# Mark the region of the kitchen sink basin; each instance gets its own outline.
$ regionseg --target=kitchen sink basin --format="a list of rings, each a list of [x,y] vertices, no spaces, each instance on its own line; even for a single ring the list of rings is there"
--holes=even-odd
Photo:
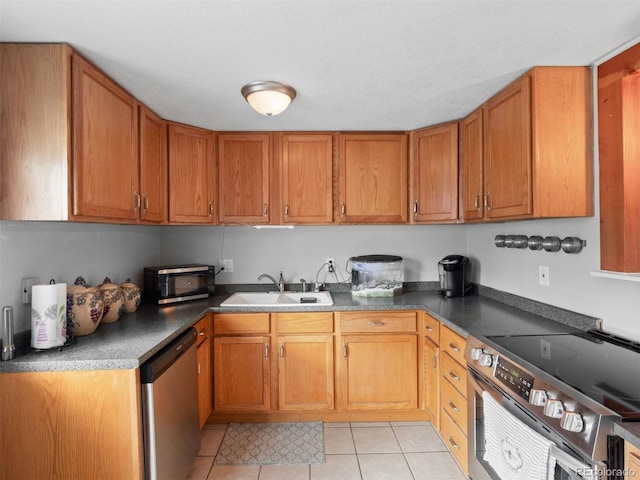
[[[227,299],[221,303],[221,307],[293,307],[319,305],[326,306],[333,305],[333,300],[330,292],[298,292],[286,291],[284,292],[238,292],[233,294]]]

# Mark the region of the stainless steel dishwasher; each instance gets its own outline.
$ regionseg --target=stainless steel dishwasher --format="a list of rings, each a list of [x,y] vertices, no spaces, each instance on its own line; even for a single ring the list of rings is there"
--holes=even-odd
[[[149,480],[173,480],[186,478],[200,447],[200,440],[196,344],[197,334],[195,328],[191,328],[141,366],[140,372],[142,391],[145,478]]]

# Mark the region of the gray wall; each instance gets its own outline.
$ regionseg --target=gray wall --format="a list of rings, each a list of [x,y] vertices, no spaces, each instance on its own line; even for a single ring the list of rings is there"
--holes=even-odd
[[[217,283],[257,283],[257,277],[264,272],[276,277],[281,270],[286,282],[298,283],[300,278],[313,282],[326,257],[334,257],[340,280],[350,280],[346,270],[346,262],[351,256],[371,254],[391,254],[403,256],[405,266],[405,281],[437,280],[437,261],[448,253],[464,253],[466,249],[465,226],[460,225],[446,226],[318,226],[296,227],[292,230],[274,229],[256,229],[248,226],[218,227],[171,227],[162,229],[160,236],[161,258],[164,263],[200,262],[217,264],[219,258],[229,258],[234,260],[234,273],[220,273]],[[325,279],[322,273],[318,279]]]
[[[77,276],[83,276],[88,283],[98,286],[107,276],[119,284],[129,277],[135,282],[142,282],[141,266],[157,264],[159,257],[159,227],[45,222],[14,222],[0,221],[0,306],[13,306],[17,332],[30,329],[30,306],[21,304],[20,286],[22,277],[39,277],[42,283],[47,283],[53,278],[59,283],[73,284]]]

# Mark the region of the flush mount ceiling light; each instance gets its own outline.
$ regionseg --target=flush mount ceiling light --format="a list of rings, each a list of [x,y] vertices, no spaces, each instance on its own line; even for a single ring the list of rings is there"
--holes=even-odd
[[[291,86],[279,82],[267,81],[259,81],[250,83],[242,87],[241,92],[246,101],[259,113],[268,116],[278,115],[284,111],[296,96],[296,90]]]

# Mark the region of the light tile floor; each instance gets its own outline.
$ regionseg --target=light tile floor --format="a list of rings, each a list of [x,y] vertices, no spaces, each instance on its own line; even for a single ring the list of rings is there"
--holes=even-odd
[[[324,423],[326,464],[224,466],[212,465],[225,433],[226,425],[207,425],[201,432],[201,449],[187,480],[462,480],[466,478],[455,462],[433,427],[429,422],[365,422],[359,423]]]

